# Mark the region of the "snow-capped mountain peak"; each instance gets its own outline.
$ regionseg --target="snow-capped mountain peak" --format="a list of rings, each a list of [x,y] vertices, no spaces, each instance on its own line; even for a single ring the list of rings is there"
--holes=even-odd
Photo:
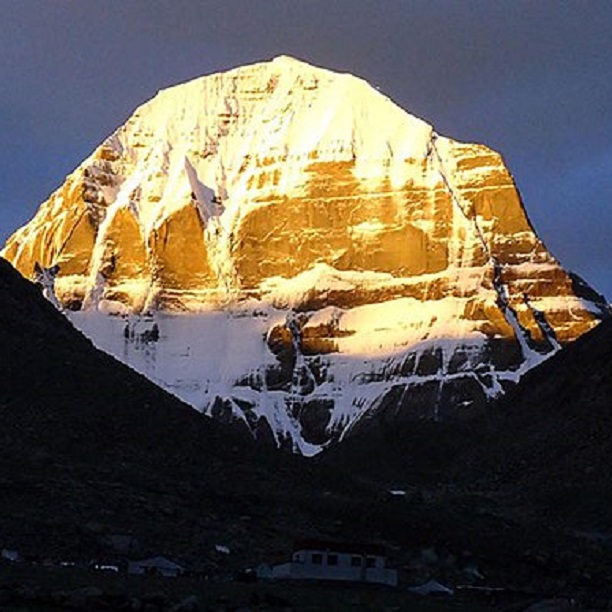
[[[2,253],[26,275],[57,266],[52,289],[75,323],[103,347],[197,407],[221,418],[242,418],[253,430],[309,454],[371,416],[395,413],[400,417],[457,415],[501,393],[527,369],[596,324],[608,311],[602,299],[564,272],[534,233],[511,177],[500,156],[483,145],[465,144],[441,136],[360,78],[319,68],[287,56],[200,78],[159,92],[96,149],[42,205],[34,219],[11,237]]]

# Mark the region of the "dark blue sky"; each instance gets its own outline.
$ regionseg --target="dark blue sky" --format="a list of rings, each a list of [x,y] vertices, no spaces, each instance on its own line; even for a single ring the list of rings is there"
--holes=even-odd
[[[541,238],[565,266],[580,273],[599,290],[612,297],[612,53],[612,3],[607,0],[574,1],[554,0],[445,0],[0,0],[0,243],[33,215],[39,204],[96,145],[126,119],[134,109],[161,88],[205,74],[287,53],[315,64],[352,73],[367,79],[408,111],[431,122],[439,132],[459,139],[485,143],[501,152],[514,175],[531,218]]]

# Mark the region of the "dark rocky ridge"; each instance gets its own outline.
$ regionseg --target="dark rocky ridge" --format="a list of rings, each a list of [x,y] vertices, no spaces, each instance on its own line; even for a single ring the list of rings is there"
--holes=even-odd
[[[486,444],[482,449],[471,451],[470,460],[476,466],[482,453],[493,458],[500,486],[514,487],[552,521],[571,524],[577,528],[606,532],[612,528],[612,517],[608,511],[612,500],[612,482],[609,477],[612,466],[612,321],[607,320],[527,375],[515,389],[496,406],[496,413],[487,426]]]
[[[514,492],[527,502],[551,517],[574,519],[605,528],[612,526],[612,519],[604,510],[612,499],[612,483],[609,478],[612,460],[612,320],[607,320],[524,376],[520,383],[478,417],[453,423],[403,422],[390,415],[391,407],[363,421],[339,447],[327,453],[327,459],[354,466],[365,472],[392,474],[396,477],[418,477],[425,463],[429,469],[428,478],[451,481],[471,480],[474,486]]]
[[[197,550],[209,557],[214,543],[242,526],[236,523],[240,514],[253,512],[246,499],[253,493],[249,484],[261,480],[265,487],[276,479],[280,468],[269,466],[272,457],[249,441],[251,437],[239,428],[227,428],[195,411],[115,359],[95,349],[72,325],[4,260],[0,259],[0,344],[2,372],[0,379],[0,506],[0,543],[37,556],[92,554],[98,539],[109,533],[133,533],[147,550],[164,550],[189,557]],[[244,497],[236,499],[238,488]]]

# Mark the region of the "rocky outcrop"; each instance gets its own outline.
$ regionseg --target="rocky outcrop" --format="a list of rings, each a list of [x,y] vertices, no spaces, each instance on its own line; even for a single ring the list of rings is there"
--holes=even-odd
[[[563,270],[534,233],[512,178],[499,155],[482,145],[460,143],[442,136],[358,78],[313,67],[291,58],[283,57],[206,77],[163,91],[144,105],[88,158],[42,206],[33,220],[10,238],[2,254],[26,276],[33,276],[35,265],[60,268],[53,284],[58,300],[73,313],[73,321],[99,344],[202,410],[225,405],[224,412],[253,426],[265,418],[279,442],[286,438],[300,452],[310,453],[345,434],[356,421],[375,414],[441,418],[466,414],[498,395],[536,363],[596,325],[608,312],[604,299]],[[159,325],[159,342],[136,344],[121,332],[126,322],[106,318],[107,313],[128,317],[130,325]]]

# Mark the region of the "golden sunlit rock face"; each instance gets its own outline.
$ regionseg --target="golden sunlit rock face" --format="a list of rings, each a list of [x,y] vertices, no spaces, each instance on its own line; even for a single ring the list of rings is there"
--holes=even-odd
[[[459,407],[483,405],[547,354],[592,328],[608,311],[603,299],[562,269],[533,232],[513,180],[499,155],[482,145],[460,143],[438,135],[428,124],[412,116],[363,81],[284,57],[202,78],[164,91],[145,104],[92,154],[40,208],[34,219],[10,238],[1,254],[32,279],[36,263],[46,268],[59,265],[53,288],[60,302],[70,310],[145,317],[159,313],[252,312],[258,319],[257,329],[249,363],[225,368],[218,391],[205,371],[183,396],[201,409],[222,413],[222,404],[254,426],[262,416],[303,452],[344,434],[361,416],[391,409],[414,415],[443,416]],[[134,360],[133,365],[178,394],[183,393],[172,377]],[[228,331],[218,351],[228,351],[234,323],[226,323]],[[336,388],[342,384],[364,387],[358,394]]]

